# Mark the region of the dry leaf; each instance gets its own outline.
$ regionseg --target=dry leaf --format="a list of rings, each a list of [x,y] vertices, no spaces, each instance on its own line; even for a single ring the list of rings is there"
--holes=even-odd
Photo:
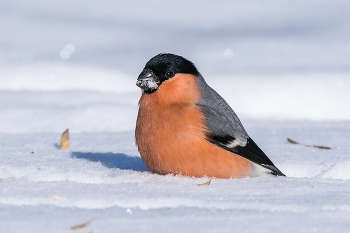
[[[61,137],[60,144],[60,149],[62,149],[69,150],[70,148],[69,132],[69,129],[66,129],[63,133]]]
[[[333,149],[331,147],[321,146],[314,145],[313,147],[320,149]]]
[[[91,223],[91,220],[90,220],[86,222],[81,224],[69,227],[69,230],[78,230],[83,228],[87,226]]]
[[[287,138],[287,141],[291,143],[292,144],[301,144],[289,138]]]
[[[297,144],[309,147],[312,147],[320,149],[331,149],[331,147],[322,146],[312,145],[308,145],[297,142],[289,138],[287,138],[287,141],[291,143],[292,144]]]
[[[207,186],[211,183],[211,179],[206,182],[201,184],[196,185],[199,186]]]
[[[57,200],[65,200],[68,198],[57,196],[59,195],[53,195],[53,198]]]

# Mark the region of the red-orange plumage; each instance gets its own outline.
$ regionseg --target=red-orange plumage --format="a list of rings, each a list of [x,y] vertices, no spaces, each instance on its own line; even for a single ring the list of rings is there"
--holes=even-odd
[[[238,178],[250,175],[252,163],[246,159],[221,148],[209,142],[205,136],[207,130],[205,126],[205,118],[199,107],[194,104],[198,102],[200,95],[199,87],[195,76],[181,73],[176,75],[172,78],[163,82],[156,92],[149,94],[143,93],[139,102],[139,111],[136,126],[136,132],[135,137],[138,148],[142,158],[150,170],[156,173],[163,174],[171,173],[199,177],[205,176],[223,178],[227,178],[231,177]]]

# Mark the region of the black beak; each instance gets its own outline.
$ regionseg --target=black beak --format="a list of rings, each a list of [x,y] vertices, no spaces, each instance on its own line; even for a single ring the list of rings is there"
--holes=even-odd
[[[142,91],[146,93],[146,94],[150,94],[154,92],[158,89],[160,83],[159,79],[150,69],[146,68],[141,72],[141,73],[138,78],[136,84],[136,85],[142,89]]]

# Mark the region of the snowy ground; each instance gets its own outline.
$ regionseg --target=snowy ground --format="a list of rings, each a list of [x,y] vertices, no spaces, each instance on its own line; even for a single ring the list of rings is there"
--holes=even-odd
[[[91,220],[91,224],[80,232],[247,232],[345,232],[350,226],[350,168],[349,152],[350,122],[276,122],[255,121],[246,123],[246,128],[275,163],[288,177],[269,178],[221,179],[213,179],[209,186],[196,186],[209,178],[201,179],[169,175],[161,176],[149,173],[139,156],[133,142],[133,132],[107,133],[71,133],[71,151],[62,151],[57,148],[60,137],[60,133],[44,133],[18,134],[4,133],[0,134],[1,148],[0,156],[2,162],[0,166],[1,188],[0,204],[1,226],[4,232],[65,232],[70,227]],[[285,141],[287,137],[310,144],[314,143],[331,146],[332,150],[324,150],[289,144]],[[53,194],[65,199],[65,200],[54,199]]]
[[[0,162],[0,232],[248,232],[346,232],[350,227],[350,110],[348,101],[350,97],[350,43],[348,1],[225,1],[221,3],[206,1],[147,2],[139,1],[118,2],[74,1],[45,2],[40,1],[0,1]],[[140,93],[135,84],[136,78],[148,59],[160,52],[173,52],[192,60],[211,86],[223,96],[238,114],[251,137],[287,177],[230,179],[213,179],[209,186],[197,186],[209,179],[151,174],[143,163],[134,144],[134,130]],[[71,150],[58,150],[60,135],[66,128],[70,128]],[[333,149],[325,150],[287,143],[287,137],[308,145],[328,146]],[[87,226],[74,230],[70,228],[87,222]]]

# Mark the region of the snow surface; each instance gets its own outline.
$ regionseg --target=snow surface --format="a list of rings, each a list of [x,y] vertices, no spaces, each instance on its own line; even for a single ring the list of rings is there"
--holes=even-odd
[[[209,186],[196,186],[209,178],[194,178],[170,175],[162,176],[148,172],[134,145],[132,131],[108,133],[71,133],[71,151],[58,150],[59,133],[32,133],[18,134],[0,133],[1,162],[0,169],[1,184],[0,207],[2,232],[65,232],[68,227],[92,220],[92,223],[80,232],[182,232],[186,231],[203,232],[315,232],[346,232],[350,225],[350,169],[349,150],[350,122],[271,122],[253,121],[246,124],[247,129],[274,162],[288,176],[273,178],[213,179]],[[299,141],[331,146],[332,150],[322,150],[286,143],[286,137],[291,137]],[[53,195],[66,198],[66,200],[53,199]]]
[[[350,110],[348,101],[350,97],[350,43],[348,1],[259,1],[158,1],[63,1],[55,2],[2,0],[0,4],[0,162],[0,232],[71,232],[70,227],[89,222],[87,226],[73,232],[331,232],[347,232],[350,227]],[[141,92],[135,84],[138,75],[147,61],[159,52],[172,52],[184,56],[195,63],[207,82],[224,97],[237,113],[252,138],[287,177],[230,179],[212,179],[209,186],[197,186],[210,179],[168,175],[162,176],[150,173],[142,161],[134,144],[134,132],[138,102]],[[60,136],[66,128],[70,129],[71,150],[59,150]],[[333,149],[325,150],[287,143],[287,137],[304,144],[328,146]]]

